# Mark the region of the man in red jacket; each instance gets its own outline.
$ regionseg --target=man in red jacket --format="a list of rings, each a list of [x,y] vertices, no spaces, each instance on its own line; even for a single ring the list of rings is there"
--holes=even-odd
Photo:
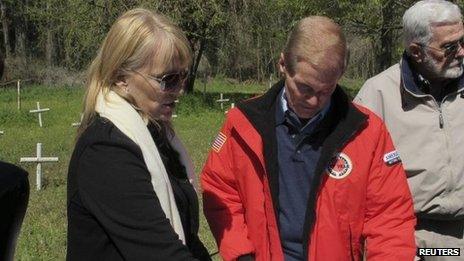
[[[300,21],[291,32],[279,62],[280,70],[285,79],[278,83],[262,96],[245,101],[229,112],[223,127],[213,143],[212,148],[201,176],[205,214],[218,244],[221,256],[226,260],[358,260],[366,253],[368,260],[413,260],[415,253],[414,231],[415,221],[411,197],[402,165],[383,122],[374,114],[367,109],[353,104],[337,83],[345,70],[347,58],[346,40],[339,26],[327,17],[309,17]]]

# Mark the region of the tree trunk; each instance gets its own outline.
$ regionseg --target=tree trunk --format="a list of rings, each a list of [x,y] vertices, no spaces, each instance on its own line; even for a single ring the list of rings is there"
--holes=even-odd
[[[63,43],[64,53],[65,67],[68,69],[72,67],[72,46],[69,39],[65,36],[63,36]]]
[[[46,38],[46,42],[45,49],[47,66],[49,66],[49,67],[54,65],[55,49],[54,39],[54,35],[51,28],[52,28],[51,15],[50,8],[50,4],[47,0],[46,8],[49,15],[49,17],[47,20]]]
[[[16,32],[16,42],[15,55],[20,58],[22,64],[26,66],[26,56],[27,58],[26,49],[26,29],[24,25],[24,24],[20,25],[19,25],[15,28]]]
[[[8,59],[11,55],[11,48],[9,36],[9,28],[8,19],[6,13],[6,5],[4,1],[5,0],[0,0],[0,11],[2,23],[3,37],[5,49],[5,59]]]
[[[15,34],[16,38],[15,45],[15,55],[20,58],[20,60],[23,66],[27,66],[26,56],[27,58],[27,54],[26,45],[27,47],[26,41],[27,23],[27,19],[25,11],[27,2],[25,0],[21,0],[20,15],[18,15],[15,26]]]
[[[375,48],[380,51],[376,55],[376,63],[375,74],[379,73],[391,66],[392,62],[392,53],[394,36],[392,26],[394,21],[393,12],[391,11],[394,7],[394,0],[386,0],[382,6],[381,5],[382,24],[378,41],[378,48]]]
[[[54,53],[55,49],[53,33],[48,27],[47,31],[46,44],[46,57],[47,65],[49,66],[53,66],[54,64]]]
[[[101,27],[103,31],[102,32],[103,35],[107,33],[105,32],[108,32],[111,26],[111,9],[110,2],[109,0],[105,0],[104,3],[103,17],[102,25]]]
[[[186,92],[188,93],[192,93],[194,88],[194,85],[196,77],[196,73],[202,56],[205,46],[205,40],[201,39],[199,41],[199,47],[197,53],[195,58],[194,56],[194,61],[191,66],[189,75],[187,80],[186,87]]]
[[[261,79],[261,74],[260,51],[260,39],[258,34],[257,38],[257,42],[256,57],[256,70],[257,78],[258,82],[261,82],[262,78]]]

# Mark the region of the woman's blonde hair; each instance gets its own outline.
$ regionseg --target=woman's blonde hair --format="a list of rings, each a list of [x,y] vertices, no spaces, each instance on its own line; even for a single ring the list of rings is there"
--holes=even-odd
[[[83,118],[78,133],[78,138],[92,122],[96,115],[95,109],[97,98],[100,92],[106,93],[111,89],[115,87],[115,83],[125,77],[131,71],[136,71],[146,66],[154,67],[154,61],[168,68],[176,58],[179,63],[187,68],[190,66],[192,59],[192,52],[188,41],[183,31],[164,16],[145,9],[138,8],[126,12],[118,18],[111,28],[104,40],[95,58],[88,69],[87,88],[84,99]]]

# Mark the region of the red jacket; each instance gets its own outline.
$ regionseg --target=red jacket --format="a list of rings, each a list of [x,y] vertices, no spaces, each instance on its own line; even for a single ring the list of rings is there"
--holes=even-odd
[[[304,249],[308,260],[360,260],[365,247],[368,260],[413,260],[415,253],[414,231],[415,221],[411,196],[403,169],[383,122],[369,110],[352,104],[338,86],[332,98],[331,108],[320,125],[326,128],[322,152],[314,174],[311,190],[306,208],[306,223],[304,227]],[[283,260],[277,219],[278,199],[278,174],[275,126],[276,97],[282,87],[281,82],[263,96],[246,101],[228,113],[224,126],[214,142],[201,176],[205,214],[218,245],[221,256],[226,260],[233,260],[242,255],[254,253],[256,260]]]

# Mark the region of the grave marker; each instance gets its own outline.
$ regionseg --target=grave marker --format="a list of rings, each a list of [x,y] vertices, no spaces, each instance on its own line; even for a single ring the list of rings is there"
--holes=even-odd
[[[173,118],[177,118],[178,117],[177,114],[173,114],[172,117]],[[178,99],[173,102],[177,103],[179,102],[179,101]]]
[[[20,99],[21,93],[21,83],[29,81],[31,81],[31,79],[22,79],[24,80],[19,79],[17,80],[13,80],[8,82],[2,83],[0,83],[0,86],[5,86],[13,84],[16,84],[17,92],[17,109],[20,110],[21,108],[21,97]]]
[[[19,79],[18,78],[17,85],[17,108],[19,111],[21,107],[20,92],[21,85],[19,84],[21,84],[21,80]]]
[[[52,162],[56,162],[58,161],[58,157],[42,157],[42,143],[37,143],[36,150],[37,157],[22,157],[20,158],[20,162],[26,162],[37,163],[36,170],[36,188],[37,190],[41,190],[42,184],[42,163]]]
[[[230,109],[234,108],[235,106],[234,102],[233,104],[232,102],[231,105]],[[229,110],[228,110],[224,112],[226,113],[224,114],[228,113]]]
[[[230,100],[228,99],[224,99],[223,97],[223,93],[220,94],[220,99],[215,101],[221,103],[221,110],[223,110],[223,106],[224,102],[228,102]]]
[[[268,89],[271,89],[272,85],[272,74],[270,74],[269,77]]]
[[[72,123],[71,126],[74,127],[79,127],[81,125],[83,117],[83,114],[81,113],[80,121],[78,122]]]
[[[41,127],[43,126],[42,121],[42,113],[51,110],[48,108],[41,109],[40,107],[40,103],[38,101],[37,103],[37,109],[35,110],[31,110],[28,112],[32,113],[36,113],[38,114],[39,126]]]

